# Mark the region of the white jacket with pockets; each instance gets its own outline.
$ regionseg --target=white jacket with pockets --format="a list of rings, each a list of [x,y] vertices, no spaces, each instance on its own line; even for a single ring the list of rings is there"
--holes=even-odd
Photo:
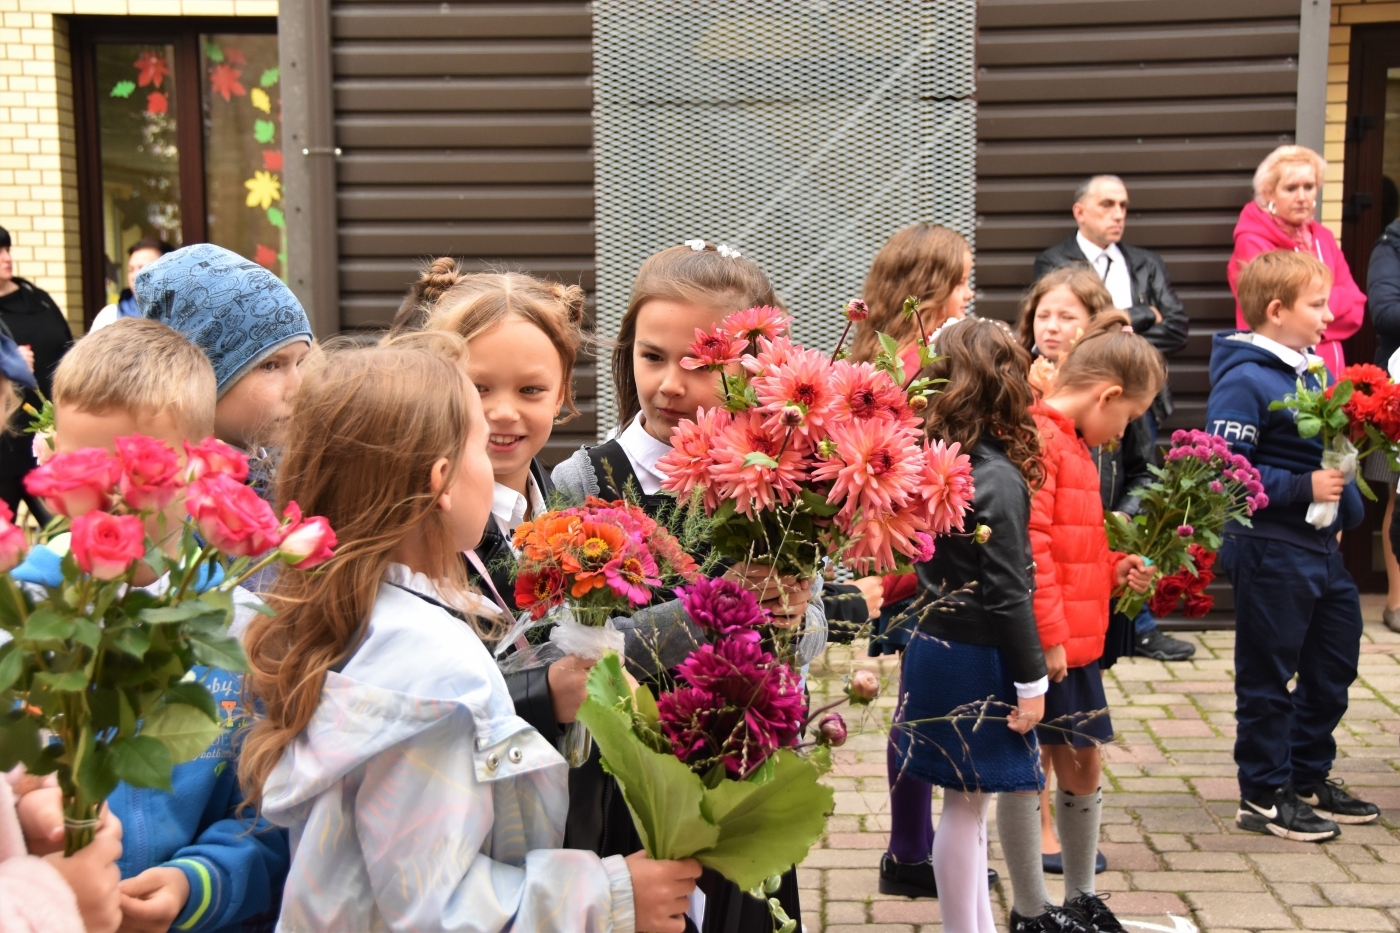
[[[264,785],[264,815],[291,831],[292,861],[277,929],[291,933],[330,931],[447,931],[467,933],[635,933],[630,871],[620,855],[602,859],[590,852],[560,849],[568,803],[567,766],[554,747],[516,715],[504,681],[485,646],[467,624],[404,588],[438,598],[428,578],[392,564],[379,591],[364,640],[340,673],[328,673],[320,704],[309,725],[290,745]]]

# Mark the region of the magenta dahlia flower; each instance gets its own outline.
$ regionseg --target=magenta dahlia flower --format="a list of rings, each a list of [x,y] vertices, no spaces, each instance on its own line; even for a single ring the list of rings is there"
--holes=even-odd
[[[677,588],[676,592],[691,620],[704,631],[724,636],[751,631],[768,622],[769,613],[761,607],[753,594],[732,581],[721,578],[701,578],[689,586]]]

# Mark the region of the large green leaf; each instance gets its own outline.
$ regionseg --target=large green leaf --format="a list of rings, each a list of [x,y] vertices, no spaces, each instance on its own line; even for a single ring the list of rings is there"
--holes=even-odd
[[[190,638],[191,652],[198,663],[213,667],[217,667],[232,672],[244,672],[247,668],[247,661],[241,645],[236,639],[223,635],[201,633]]]
[[[138,616],[141,621],[152,625],[171,624],[180,622],[193,623],[197,620],[204,621],[200,617],[208,616],[214,621],[222,621],[227,618],[225,611],[200,599],[188,600],[171,607],[148,608],[141,611]]]
[[[746,890],[802,861],[820,837],[834,808],[834,790],[817,782],[821,772],[814,763],[788,750],[781,750],[767,762],[758,775],[746,781],[724,780],[706,792],[702,811],[719,826],[720,839],[713,847],[696,854],[697,859]]]
[[[78,622],[75,618],[64,616],[50,609],[43,608],[35,611],[27,619],[22,638],[23,640],[32,641],[63,640],[72,636]]]
[[[212,721],[219,722],[220,716],[216,702],[206,687],[201,683],[193,681],[183,681],[171,684],[166,688],[165,695],[166,702],[189,705],[201,711]]]
[[[578,712],[578,720],[589,728],[601,752],[605,769],[617,779],[646,849],[654,859],[686,858],[717,843],[720,830],[702,815],[701,805],[705,790],[701,780],[673,755],[658,753],[644,746],[633,732],[630,714],[617,707],[629,701],[632,694],[616,654],[611,654],[596,664],[587,681],[588,696]]]
[[[114,742],[107,748],[106,763],[113,776],[134,786],[155,788],[167,791],[171,791],[171,770],[174,764],[171,753],[165,744],[156,738],[142,734]]]
[[[176,764],[194,759],[209,747],[220,734],[221,728],[218,722],[212,719],[202,710],[187,704],[166,702],[145,719],[139,735],[160,740],[169,750],[172,761]]]
[[[24,671],[24,664],[27,654],[19,649],[17,643],[12,641],[0,648],[0,691],[8,690]]]

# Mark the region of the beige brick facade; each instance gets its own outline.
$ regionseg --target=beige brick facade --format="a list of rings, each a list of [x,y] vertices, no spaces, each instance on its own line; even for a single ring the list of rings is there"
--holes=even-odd
[[[1393,0],[1331,0],[1332,25],[1329,44],[1327,101],[1324,156],[1329,163],[1328,174],[1323,192],[1322,220],[1339,238],[1341,233],[1344,152],[1349,72],[1349,55],[1352,25],[1387,22],[1400,22],[1400,3]]]
[[[11,231],[16,272],[47,290],[67,314],[76,334],[81,333],[83,317],[78,225],[78,194],[71,67],[67,15],[139,15],[276,16],[279,0],[0,0],[0,171],[0,225]]]

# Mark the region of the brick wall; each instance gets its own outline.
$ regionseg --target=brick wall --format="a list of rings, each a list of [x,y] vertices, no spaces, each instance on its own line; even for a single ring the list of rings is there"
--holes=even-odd
[[[75,333],[82,333],[83,315],[78,230],[77,178],[71,70],[66,15],[131,15],[276,16],[279,0],[0,0],[0,224],[11,232],[16,273],[48,291],[66,313]]]
[[[1324,156],[1329,164],[1323,195],[1322,221],[1340,238],[1343,189],[1343,167],[1351,34],[1352,24],[1400,22],[1400,3],[1393,0],[1331,0],[1331,28],[1329,42],[1327,101]]]

